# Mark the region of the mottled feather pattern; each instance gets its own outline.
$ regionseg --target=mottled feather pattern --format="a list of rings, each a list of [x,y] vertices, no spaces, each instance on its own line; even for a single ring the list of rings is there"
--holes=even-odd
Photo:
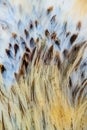
[[[57,1],[53,0],[48,1],[32,0],[22,0],[24,1],[16,0],[5,0],[1,0],[0,3],[1,10],[0,15],[0,42],[1,40],[0,47],[1,50],[0,55],[0,111],[0,130],[87,130],[87,87],[87,37],[85,34],[87,30],[85,27],[84,29],[85,24],[84,19],[81,19],[82,15],[77,18],[73,20],[73,15],[74,11],[72,11],[76,4],[72,1],[70,2],[66,0]],[[66,5],[69,5],[70,9],[66,8]],[[78,2],[78,7],[80,7],[80,2]]]

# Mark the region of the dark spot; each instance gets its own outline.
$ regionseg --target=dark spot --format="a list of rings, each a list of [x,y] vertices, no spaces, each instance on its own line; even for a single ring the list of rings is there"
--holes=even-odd
[[[68,60],[72,65],[76,59],[77,56],[81,47],[81,44],[77,45],[79,44],[75,44],[71,49],[68,54]]]
[[[12,37],[15,39],[17,36],[17,34],[16,33],[12,33]]]
[[[7,70],[6,69],[3,64],[1,67],[1,73],[5,73],[3,72]]]
[[[9,43],[9,49],[13,46],[11,45],[13,44]]]
[[[20,39],[22,45],[26,45],[26,42],[25,41],[21,36]]]
[[[35,25],[36,29],[38,25],[38,21],[36,20],[35,20]]]
[[[13,57],[11,55],[11,51],[8,49],[5,50],[8,57]]]
[[[30,54],[30,49],[27,47],[25,47],[26,52],[29,52]]]
[[[64,27],[63,31],[64,30],[65,33],[67,29],[67,22],[65,20]]]
[[[47,10],[47,14],[51,13],[53,10],[53,6],[50,6]]]
[[[84,72],[81,73],[81,77],[83,80],[84,76]]]
[[[23,63],[24,67],[25,65],[25,70],[27,70],[28,66],[28,60],[27,62],[24,58]]]
[[[73,53],[78,52],[81,47],[80,45],[75,44],[72,48],[70,52],[70,53],[75,54]]]
[[[6,2],[2,2],[4,3],[2,4],[6,6]]]
[[[59,40],[55,40],[55,43],[58,47],[60,45],[60,41]]]
[[[34,47],[35,45],[35,43],[33,37],[30,39],[30,47]]]
[[[44,62],[45,64],[49,64],[52,59],[53,55],[53,44],[48,50],[45,57]]]
[[[47,28],[45,31],[45,35],[47,38],[50,34]]]
[[[87,64],[85,61],[82,65],[82,68],[86,66]]]
[[[81,23],[80,20],[77,24],[77,25],[76,29],[79,30],[81,29]]]
[[[56,53],[54,60],[54,62],[57,66],[59,69],[61,66],[61,62],[60,57],[58,53]]]
[[[15,56],[16,56],[18,49],[19,51],[19,46],[16,44],[14,44],[14,46]]]
[[[29,36],[29,34],[27,30],[25,28],[24,32],[26,36],[26,40]]]
[[[68,32],[66,33],[66,37],[67,37],[72,33]]]
[[[72,86],[72,81],[70,77],[69,78],[69,88],[73,87]]]
[[[23,68],[24,67],[26,71],[30,60],[30,55],[28,53],[24,53],[22,60],[22,64],[21,68]]]
[[[76,51],[80,50],[79,49],[79,47],[78,46],[74,46],[73,50]]]
[[[22,45],[25,45],[27,43],[24,41],[23,40]]]
[[[56,33],[54,31],[51,35],[51,39],[54,40],[56,39]]]
[[[54,21],[55,23],[56,18],[56,15],[52,16],[52,17],[50,21],[51,21],[51,25]]]
[[[33,24],[31,22],[30,24],[30,28],[32,31],[33,27]]]
[[[18,75],[18,74],[14,72],[14,75],[17,82],[19,80]]]
[[[64,49],[63,53],[64,57],[68,57],[68,50],[66,49]]]
[[[28,61],[29,59],[29,53],[27,53],[25,52],[22,59]]]
[[[70,39],[70,43],[73,44],[73,41],[74,43],[78,35],[77,34],[73,34]]]

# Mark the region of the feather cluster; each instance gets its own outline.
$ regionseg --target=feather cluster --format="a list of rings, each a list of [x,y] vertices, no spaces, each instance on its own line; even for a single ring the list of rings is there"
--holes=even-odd
[[[58,0],[57,2],[52,0],[48,1],[32,0],[23,0],[22,2],[17,0],[0,0],[0,31],[0,45],[1,49],[0,56],[0,71],[1,69],[0,82],[0,130],[87,130],[87,87],[87,59],[86,55],[87,51],[87,36],[85,35],[87,30],[83,28],[85,24],[81,19],[72,21],[73,20],[69,14],[69,9],[66,9],[66,3],[70,8],[73,2],[69,2],[62,0],[61,2]]]

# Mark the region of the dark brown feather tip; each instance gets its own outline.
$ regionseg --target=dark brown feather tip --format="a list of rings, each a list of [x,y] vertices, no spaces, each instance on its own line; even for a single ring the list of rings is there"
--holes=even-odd
[[[45,35],[47,38],[50,34],[47,28],[45,31]]]
[[[51,35],[51,39],[54,40],[55,40],[57,35],[56,34],[54,31]]]
[[[11,57],[11,53],[9,49],[7,49],[5,50],[8,57]]]
[[[4,65],[2,65],[1,68],[1,73],[5,73],[3,72],[7,70],[6,69]]]
[[[15,39],[17,36],[17,34],[13,32],[12,35],[13,38]]]
[[[19,49],[19,46],[16,44],[14,45],[15,57]]]
[[[30,30],[34,29],[33,28],[33,24],[31,22],[30,24]]]
[[[74,41],[75,43],[76,38],[77,40],[78,34],[73,34],[70,39],[70,42],[72,45]]]
[[[27,30],[25,28],[24,32],[27,39],[29,36],[29,34]]]
[[[47,10],[47,14],[51,13],[53,10],[53,6],[50,6]]]
[[[35,25],[36,29],[38,25],[39,24],[37,20],[35,20]]]
[[[80,20],[77,24],[77,25],[76,29],[79,30],[81,29],[81,23]]]

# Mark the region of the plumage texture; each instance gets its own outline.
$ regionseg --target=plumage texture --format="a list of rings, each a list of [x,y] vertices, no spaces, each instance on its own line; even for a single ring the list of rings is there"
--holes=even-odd
[[[42,62],[43,60],[39,56],[39,62],[37,57],[38,53],[35,54],[26,74],[26,78],[21,77],[15,85],[11,87],[11,90],[7,93],[6,89],[1,84],[0,101],[1,99],[0,106],[0,110],[1,122],[2,130],[4,130],[8,127],[8,130],[22,130],[20,129],[27,130],[31,129],[36,130],[49,130],[47,129],[53,130],[57,129],[62,130],[82,130],[82,129],[86,130],[87,126],[87,121],[86,123],[87,118],[86,113],[87,102],[86,97],[86,89],[87,79],[83,82],[73,90],[72,89],[72,85],[70,82],[70,76],[75,69],[79,61],[82,56],[82,54],[87,45],[86,43],[82,44],[79,49],[76,53],[75,52],[76,56],[74,59],[69,57],[74,54],[71,50],[70,56],[62,63],[60,67],[56,65],[57,61],[54,66],[53,64],[47,65]]]
[[[1,79],[0,82],[0,124],[1,130],[87,130],[87,110],[86,112],[87,104],[87,55],[86,57],[87,49],[87,39],[86,32],[87,34],[86,23],[87,18],[85,13],[86,7],[85,5],[83,10],[81,7],[81,4],[85,4],[86,0],[81,1],[77,0],[71,0],[70,2],[67,0],[57,0],[59,1],[53,0],[48,1],[42,0],[43,1],[37,0],[22,0],[24,1],[16,0],[1,0],[0,3],[0,60]],[[76,18],[72,17],[76,15]],[[81,12],[81,16],[79,15]]]

